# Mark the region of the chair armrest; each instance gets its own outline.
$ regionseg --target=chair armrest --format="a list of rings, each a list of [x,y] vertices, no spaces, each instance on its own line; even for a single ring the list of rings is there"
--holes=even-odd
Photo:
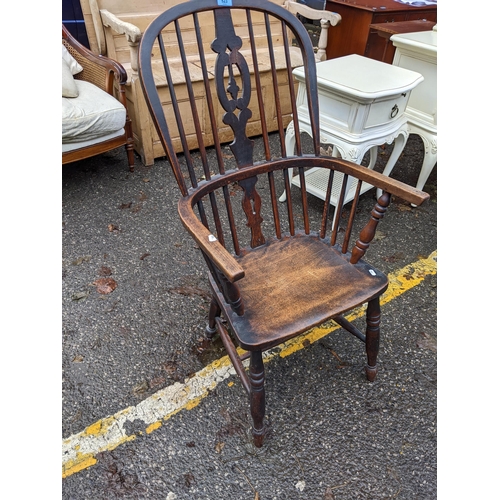
[[[367,168],[349,161],[338,158],[333,158],[329,157],[324,159],[328,162],[336,162],[336,169],[354,177],[360,180],[368,183],[378,188],[413,204],[419,206],[430,198],[430,195],[409,185]]]
[[[125,84],[127,80],[127,73],[121,64],[114,60],[101,55],[96,55],[76,40],[63,25],[62,28],[62,41],[70,53],[83,68],[83,71],[74,75],[75,79],[83,80],[93,84],[112,95],[114,94],[114,80],[119,86]]]
[[[335,26],[341,22],[341,16],[338,14],[330,11],[314,9],[303,4],[298,3],[294,0],[285,0],[284,7],[293,14],[299,14],[309,19],[321,21],[321,31],[318,43],[318,50],[316,56],[316,61],[321,61],[326,60],[326,49],[328,38],[328,30],[330,26]]]
[[[202,251],[227,279],[232,283],[244,277],[244,271],[233,256],[222,246],[216,238],[200,221],[193,212],[192,207],[193,200],[190,196],[179,199],[178,210],[182,223],[186,229],[196,241]]]
[[[126,39],[129,44],[135,44],[140,42],[142,35],[141,31],[138,27],[131,23],[123,21],[117,17],[117,16],[105,9],[101,9],[100,12],[101,16],[104,26],[109,27],[115,31],[116,33],[125,35]]]
[[[323,19],[329,22],[332,27],[341,22],[341,16],[337,13],[325,10],[320,10],[311,8],[304,4],[299,3],[294,0],[285,0],[285,8],[294,14],[299,14],[309,19],[315,20],[319,20]]]
[[[138,27],[131,23],[123,21],[117,17],[117,16],[105,9],[101,9],[100,13],[103,25],[110,28],[118,34],[124,35],[129,45],[130,51],[130,57],[131,67],[134,72],[138,72],[138,47],[142,36],[142,32]]]

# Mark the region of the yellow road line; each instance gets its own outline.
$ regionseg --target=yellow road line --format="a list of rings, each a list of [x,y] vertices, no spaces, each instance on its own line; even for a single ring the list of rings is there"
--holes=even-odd
[[[84,431],[64,439],[62,443],[62,472],[63,478],[85,469],[97,463],[96,454],[105,451],[110,451],[124,443],[135,439],[136,434],[127,434],[126,424],[135,421],[143,422],[145,435],[161,427],[162,423],[183,409],[189,410],[197,406],[206,395],[220,383],[235,373],[228,356],[224,356],[198,372],[184,383],[176,383],[159,391],[137,405],[123,410],[114,415],[102,419],[87,427]],[[385,304],[416,286],[428,275],[437,274],[437,250],[426,258],[421,259],[389,275],[389,288],[381,298],[381,304]],[[276,356],[285,357],[320,339],[340,327],[332,321],[285,343],[271,353],[266,353],[264,361],[268,361]],[[358,308],[346,318],[351,321],[362,316],[365,308]]]

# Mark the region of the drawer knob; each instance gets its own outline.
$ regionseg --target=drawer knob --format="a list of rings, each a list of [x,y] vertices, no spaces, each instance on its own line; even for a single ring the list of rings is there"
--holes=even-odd
[[[391,113],[390,117],[392,118],[396,117],[399,111],[397,104],[395,104],[391,111]]]

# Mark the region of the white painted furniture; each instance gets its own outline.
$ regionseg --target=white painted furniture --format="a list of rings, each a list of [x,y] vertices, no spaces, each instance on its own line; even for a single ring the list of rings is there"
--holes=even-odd
[[[425,155],[417,183],[416,188],[422,190],[437,161],[437,25],[430,31],[393,35],[391,40],[396,49],[393,64],[398,67],[410,69],[421,73],[424,77],[424,82],[412,92],[405,112],[408,122],[409,132],[418,135],[422,138],[425,149]],[[387,167],[383,174],[389,175],[390,171]]]
[[[387,164],[391,171],[406,143],[409,134],[405,112],[411,92],[423,79],[422,75],[416,72],[354,54],[317,63],[321,144],[332,144],[332,154],[360,164],[366,152],[370,150],[370,161],[368,168],[373,168],[376,162],[378,146],[395,142],[394,148]],[[307,108],[303,67],[298,67],[293,72],[299,83],[297,98],[300,131],[311,135],[311,128],[307,118]],[[328,179],[327,170],[313,168],[306,171],[306,191],[325,200]],[[296,146],[295,129],[292,121],[287,128],[286,137],[286,147],[287,155],[293,155]],[[342,181],[341,173],[334,181],[330,203],[336,207]],[[344,203],[351,201],[355,195],[356,184],[349,179]],[[290,171],[291,184],[300,187],[299,176],[292,176]],[[374,186],[365,183],[361,188],[362,194]],[[280,201],[286,200],[286,194],[282,193]]]

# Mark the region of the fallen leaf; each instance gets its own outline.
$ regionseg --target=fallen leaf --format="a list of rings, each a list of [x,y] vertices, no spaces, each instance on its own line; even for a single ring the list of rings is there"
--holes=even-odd
[[[329,487],[328,487],[325,492],[325,494],[323,498],[323,500],[334,500],[334,496],[331,488]]]
[[[83,292],[79,292],[72,295],[72,300],[77,301],[86,299],[89,294],[88,290]]]
[[[108,224],[108,229],[110,232],[114,232],[115,230],[115,232],[119,231],[119,227],[116,225],[112,224]]]
[[[387,235],[384,233],[380,231],[377,231],[374,236],[373,241],[378,241],[384,239]]]
[[[148,383],[147,381],[143,381],[143,382],[137,385],[132,389],[132,393],[135,395],[140,395],[146,392],[149,388]]]
[[[79,362],[77,363],[83,362],[84,357],[80,355],[76,355],[73,359],[73,362]]]
[[[80,410],[78,410],[74,416],[70,419],[70,422],[74,423],[81,419],[82,415],[82,411]]]
[[[387,262],[388,262],[392,263],[402,259],[406,255],[402,252],[397,252],[397,253],[391,256],[387,257],[383,257],[383,259]]]
[[[184,475],[185,485],[189,488],[191,485],[195,480],[194,476],[192,473],[188,473]]]
[[[170,288],[169,287],[168,291],[179,294],[187,296],[191,296],[198,295],[207,298],[211,298],[211,294],[207,291],[195,286],[185,285],[187,286],[182,286]]]
[[[417,346],[424,349],[428,349],[434,352],[437,352],[437,342],[435,338],[428,334],[424,332],[421,332],[422,338],[419,340],[417,340]]]
[[[131,202],[127,203],[121,204],[120,209],[127,209],[131,207],[132,203],[133,202]]]
[[[112,274],[112,270],[109,267],[103,266],[99,269],[98,274],[101,276],[109,276]]]
[[[140,258],[140,260],[144,260],[146,257],[150,256],[150,253],[144,253]]]
[[[220,454],[221,453],[223,448],[224,448],[225,444],[224,442],[218,442],[215,447],[215,451]]]
[[[97,292],[101,294],[108,294],[112,292],[116,289],[117,285],[116,281],[112,278],[100,278],[93,283],[97,288]]]
[[[159,376],[154,378],[149,381],[149,386],[152,388],[158,386],[164,385],[166,383],[166,379],[163,377]]]
[[[91,257],[90,255],[86,255],[88,256],[83,256],[78,258],[72,262],[72,265],[80,265],[84,262],[86,262],[90,261]]]
[[[412,207],[408,205],[398,204],[397,207],[399,211],[412,211]]]

